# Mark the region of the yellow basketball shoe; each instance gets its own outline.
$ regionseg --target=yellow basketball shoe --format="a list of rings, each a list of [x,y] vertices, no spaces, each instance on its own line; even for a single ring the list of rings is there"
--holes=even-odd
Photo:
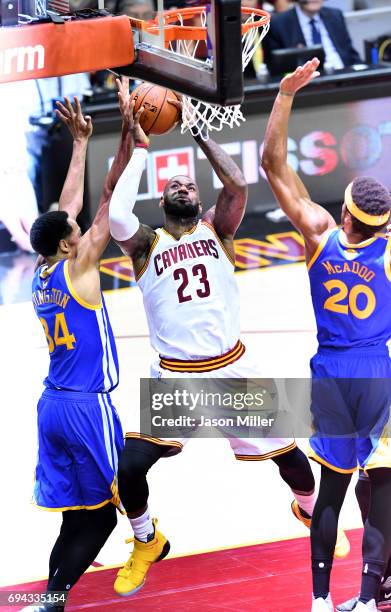
[[[146,543],[133,538],[126,540],[126,543],[134,542],[133,550],[129,560],[125,563],[124,567],[119,570],[114,585],[114,589],[116,593],[122,596],[134,595],[144,585],[147,574],[152,564],[161,560],[167,555],[170,549],[170,544],[163,534],[156,529],[157,519],[153,519],[153,523],[155,530],[153,539]]]
[[[350,543],[343,529],[338,528],[336,546],[335,544],[334,557],[337,558],[344,558],[349,554],[350,550]],[[291,505],[291,509],[294,516],[308,528],[310,529],[311,525],[311,519],[304,516],[301,512],[298,502],[294,500]]]
[[[292,505],[291,503],[291,508],[293,515],[309,529],[311,528],[311,518],[307,518],[302,514],[298,503],[297,500],[293,500]]]

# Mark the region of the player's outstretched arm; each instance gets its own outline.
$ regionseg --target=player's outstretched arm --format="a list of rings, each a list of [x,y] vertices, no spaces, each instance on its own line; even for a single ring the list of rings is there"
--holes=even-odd
[[[56,101],[57,108],[56,113],[57,117],[67,126],[73,138],[73,147],[72,156],[65,182],[60,196],[59,209],[67,212],[72,219],[76,219],[81,210],[83,205],[84,185],[86,155],[88,142],[93,130],[91,117],[83,115],[78,97],[74,97],[74,107],[68,97],[64,98],[65,104]]]
[[[79,275],[92,266],[97,267],[100,259],[110,239],[109,216],[109,206],[113,191],[117,183],[129,160],[132,147],[132,135],[130,129],[130,111],[128,79],[121,81],[117,80],[117,84],[119,91],[119,103],[123,121],[120,141],[119,146],[111,167],[105,179],[101,197],[95,217],[90,228],[84,235],[80,242],[77,259],[77,274]]]
[[[204,219],[212,224],[220,238],[227,241],[232,241],[235,234],[243,218],[247,201],[248,189],[246,181],[241,171],[237,165],[225,151],[214,141],[210,138],[206,141],[199,137],[194,137],[197,143],[203,151],[218,177],[223,184],[223,188],[219,194],[216,204],[213,208],[208,210],[204,216]]]
[[[266,130],[262,164],[274,194],[281,207],[296,228],[302,233],[309,251],[316,247],[320,236],[331,227],[335,227],[335,222],[329,213],[323,208],[312,201],[307,190],[296,172],[288,165],[287,155],[288,124],[295,93],[318,75],[319,60],[315,58],[303,66],[296,69],[294,73],[283,78],[280,85],[280,90],[274,103]]]
[[[150,227],[141,224],[133,211],[137,198],[140,181],[147,157],[149,140],[140,126],[140,119],[144,106],[134,115],[134,102],[131,102],[129,112],[129,128],[134,144],[134,149],[130,160],[125,170],[118,181],[110,202],[109,217],[111,235],[120,247],[123,252],[132,258],[136,271],[143,265],[156,234]]]

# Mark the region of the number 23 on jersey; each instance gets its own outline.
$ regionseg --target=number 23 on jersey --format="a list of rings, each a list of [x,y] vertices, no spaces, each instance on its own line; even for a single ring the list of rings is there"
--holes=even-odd
[[[177,291],[178,299],[179,303],[187,302],[192,300],[194,296],[193,296],[188,292],[189,278],[189,272],[184,268],[179,268],[174,271],[173,275],[174,281],[181,281]],[[201,264],[198,264],[192,267],[191,272],[192,276],[199,280],[199,285],[195,292],[198,297],[205,298],[210,295],[210,287],[207,275],[207,271],[205,265]]]

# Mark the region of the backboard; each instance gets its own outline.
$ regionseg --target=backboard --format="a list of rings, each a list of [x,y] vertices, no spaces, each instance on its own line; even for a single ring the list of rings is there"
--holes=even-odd
[[[191,98],[215,106],[209,110],[214,114],[221,113],[221,108],[229,109],[239,105],[243,98],[243,79],[242,70],[267,32],[270,16],[260,9],[243,7],[240,0],[210,0],[200,7],[197,0],[178,0],[174,3],[184,8],[171,10],[172,0],[157,0],[159,10],[154,14],[153,0],[105,0],[105,7],[109,12],[95,11],[62,13],[62,6],[68,6],[69,0],[29,0],[36,8],[38,1],[43,2],[48,16],[40,16],[31,9],[29,15],[19,15],[19,24],[11,28],[0,28],[0,82],[56,76],[78,72],[88,72],[109,68],[121,74],[170,88]],[[234,108],[223,113],[218,123],[236,122],[237,112]],[[48,2],[55,3],[56,11],[48,9]],[[76,3],[83,4],[84,0],[71,0],[70,7]]]
[[[199,27],[203,25],[206,30],[205,40],[200,41],[194,58],[181,55],[169,48],[167,37],[179,35],[174,29],[181,24],[174,17],[168,28],[162,13],[172,8],[173,0],[159,0],[154,26],[146,28],[144,23],[137,19],[131,19],[134,40],[135,58],[133,64],[114,69],[118,72],[141,80],[150,81],[194,98],[221,105],[240,104],[243,98],[241,9],[241,0],[212,0],[206,8],[206,23],[202,24],[196,15],[187,22],[188,29],[185,35],[190,46]],[[174,3],[189,9],[197,3],[191,0]],[[171,34],[167,33],[170,28]]]

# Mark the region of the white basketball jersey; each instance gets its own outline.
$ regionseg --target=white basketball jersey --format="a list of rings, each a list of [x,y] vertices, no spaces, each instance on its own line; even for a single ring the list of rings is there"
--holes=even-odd
[[[148,321],[152,347],[162,356],[185,360],[198,359],[217,356],[229,351],[238,340],[240,331],[239,312],[239,294],[234,274],[234,265],[212,226],[200,220],[193,229],[184,233],[178,241],[163,228],[156,229],[157,235],[143,269],[139,273],[137,281],[143,294],[144,305]]]

